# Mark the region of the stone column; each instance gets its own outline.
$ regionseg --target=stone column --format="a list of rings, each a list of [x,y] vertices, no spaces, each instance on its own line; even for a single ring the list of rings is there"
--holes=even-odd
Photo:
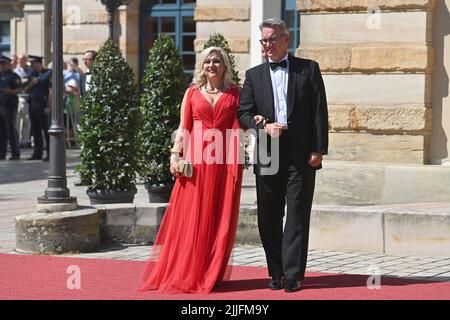
[[[228,42],[232,53],[235,57],[236,66],[239,71],[240,78],[244,79],[244,73],[250,64],[250,36],[251,32],[250,17],[250,0],[234,0],[226,2],[222,0],[197,0],[194,18],[196,22],[197,37],[194,44],[196,52],[201,52],[205,43],[211,34],[220,33],[224,35]]]
[[[432,34],[433,29],[432,20],[435,0],[359,0],[354,1],[338,0],[297,0],[297,7],[301,14],[301,27],[300,46],[297,51],[298,56],[318,61],[324,76],[329,106],[330,152],[328,159],[373,162],[424,164],[430,163],[430,142],[432,124],[431,93],[431,76],[433,69],[434,52]]]
[[[51,62],[51,10],[49,0],[34,1],[30,0],[24,0],[20,1],[24,4],[23,10],[24,14],[24,19],[26,24],[25,28],[26,42],[26,53],[29,54],[43,56],[44,58],[44,64]]]
[[[116,31],[119,41],[120,48],[124,54],[127,62],[133,70],[136,82],[138,80],[139,64],[139,36],[140,32],[139,28],[140,8],[141,0],[133,0],[129,5],[120,7],[117,14],[118,16],[118,22],[117,26],[120,26],[120,31]]]

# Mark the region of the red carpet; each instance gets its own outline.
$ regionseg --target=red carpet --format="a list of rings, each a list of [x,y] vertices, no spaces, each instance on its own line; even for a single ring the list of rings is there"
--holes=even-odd
[[[44,256],[0,254],[0,299],[104,299],[149,299],[153,300],[182,299],[207,300],[211,299],[226,300],[240,300],[319,299],[349,299],[353,300],[368,299],[450,299],[450,282],[430,282],[388,278],[381,278],[381,288],[370,290],[366,287],[367,276],[315,273],[307,273],[303,290],[295,293],[287,294],[282,291],[271,291],[266,288],[268,281],[267,273],[265,268],[250,267],[233,267],[230,280],[219,285],[213,294],[208,295],[162,294],[154,291],[148,292],[139,292],[141,274],[144,266],[144,262],[95,259],[85,259]],[[73,275],[72,271],[67,272],[69,266],[78,266],[81,274],[80,279],[81,288],[71,290],[67,288],[67,279]]]

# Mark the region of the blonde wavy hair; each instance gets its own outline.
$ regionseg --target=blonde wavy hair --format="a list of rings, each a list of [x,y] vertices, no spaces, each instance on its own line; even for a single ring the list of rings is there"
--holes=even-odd
[[[193,84],[199,87],[204,86],[207,82],[206,76],[203,67],[204,63],[209,56],[213,53],[218,53],[224,65],[225,69],[223,76],[223,81],[225,86],[230,86],[236,83],[232,80],[231,65],[228,56],[224,49],[220,47],[208,47],[201,52],[197,60],[194,73]]]

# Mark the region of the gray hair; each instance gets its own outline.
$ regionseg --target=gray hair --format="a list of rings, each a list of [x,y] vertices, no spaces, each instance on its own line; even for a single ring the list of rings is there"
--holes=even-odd
[[[281,28],[281,29],[285,35],[289,35],[289,32],[285,22],[283,20],[275,18],[270,18],[265,20],[260,24],[259,28],[261,32],[263,28],[274,28],[276,27]]]

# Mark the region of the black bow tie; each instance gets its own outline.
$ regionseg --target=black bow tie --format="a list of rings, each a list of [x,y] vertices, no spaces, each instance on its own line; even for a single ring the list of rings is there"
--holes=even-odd
[[[273,71],[274,70],[279,67],[286,68],[287,68],[287,62],[285,58],[284,60],[283,60],[279,62],[270,62],[270,67]]]

